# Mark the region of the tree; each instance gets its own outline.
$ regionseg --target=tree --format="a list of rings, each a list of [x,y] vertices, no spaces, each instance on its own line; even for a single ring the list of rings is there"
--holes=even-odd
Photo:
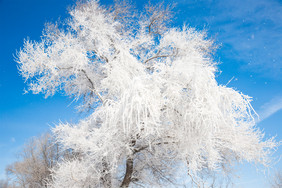
[[[59,146],[52,137],[49,133],[46,133],[41,136],[32,138],[29,142],[26,143],[22,151],[19,156],[19,161],[17,161],[12,164],[7,166],[6,171],[9,177],[10,181],[15,187],[30,188],[35,188],[46,187],[48,182],[51,180],[51,168],[55,167],[59,161],[64,158],[69,160],[72,156],[72,151],[62,151]]]
[[[278,188],[282,187],[282,175],[281,171],[276,171],[276,172],[273,178],[272,179],[271,183],[270,181],[271,187],[272,188]]]
[[[2,180],[1,178],[0,183],[0,188],[9,188],[9,184],[7,180]]]
[[[53,130],[58,142],[65,148],[80,152],[81,156],[63,161],[53,169],[51,187],[99,187],[160,186],[181,184],[184,178],[188,176],[194,184],[199,185],[196,180],[202,171],[226,170],[235,162],[244,160],[267,165],[270,151],[278,145],[271,139],[263,141],[263,135],[255,126],[254,118],[256,114],[250,104],[251,98],[233,89],[217,83],[215,77],[217,66],[212,57],[215,47],[212,40],[207,39],[206,33],[185,26],[181,28],[169,28],[168,23],[172,17],[170,7],[163,4],[145,6],[144,12],[134,14],[129,4],[118,2],[110,8],[100,6],[98,1],[90,0],[83,3],[77,3],[70,11],[70,17],[64,25],[56,24],[47,24],[40,42],[26,40],[23,49],[19,51],[17,60],[21,74],[29,84],[29,90],[35,93],[43,93],[47,96],[60,92],[80,102],[80,110],[89,110],[89,116],[76,124],[59,124]]]

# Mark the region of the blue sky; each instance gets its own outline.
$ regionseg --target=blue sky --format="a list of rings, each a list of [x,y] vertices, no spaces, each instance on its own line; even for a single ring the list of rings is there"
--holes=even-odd
[[[220,84],[227,84],[231,80],[228,86],[235,88],[243,93],[253,97],[253,106],[260,116],[257,126],[264,130],[266,137],[276,136],[277,140],[281,140],[282,126],[282,19],[282,1],[273,0],[175,0],[176,4],[175,10],[176,14],[173,22],[173,26],[181,26],[185,24],[200,30],[207,30],[209,37],[214,39],[219,48],[214,58],[219,62],[219,71],[216,78]],[[70,104],[71,100],[66,97],[58,95],[46,99],[41,95],[27,94],[23,95],[25,86],[23,79],[19,76],[16,63],[14,62],[16,51],[22,47],[24,39],[28,37],[33,40],[39,40],[46,22],[56,22],[58,18],[62,20],[67,17],[67,7],[74,4],[74,0],[0,0],[0,178],[4,176],[4,170],[6,165],[14,161],[23,144],[28,138],[38,135],[47,130],[52,126],[60,121],[75,121],[83,116],[74,110],[75,104]],[[256,171],[255,165],[240,165],[236,171],[236,175],[240,177],[235,182],[236,187],[265,187],[268,183],[269,174],[263,175],[261,171]],[[270,172],[278,168],[282,168],[282,162],[278,163],[266,171]],[[145,0],[136,0],[135,4],[138,9],[144,4]],[[274,155],[275,161],[280,158],[281,152],[279,149]],[[110,2],[106,0],[102,0],[103,5]]]

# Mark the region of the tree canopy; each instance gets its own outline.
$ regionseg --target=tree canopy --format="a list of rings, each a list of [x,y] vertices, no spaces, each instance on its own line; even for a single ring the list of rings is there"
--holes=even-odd
[[[60,92],[81,102],[79,106],[80,110],[90,110],[89,116],[76,124],[62,123],[56,126],[53,130],[58,142],[66,149],[71,149],[80,153],[79,157],[61,161],[56,168],[52,169],[52,180],[49,187],[114,187],[176,185],[181,184],[184,177],[191,177],[193,182],[197,174],[205,170],[225,170],[234,162],[246,160],[267,165],[270,151],[278,145],[272,139],[264,140],[262,132],[255,127],[255,112],[250,104],[251,98],[234,89],[217,83],[215,76],[217,64],[212,58],[216,47],[211,40],[207,38],[206,33],[186,26],[175,28],[169,26],[172,11],[169,6],[161,4],[145,6],[142,12],[133,11],[132,7],[123,0],[110,7],[101,6],[97,0],[88,0],[77,4],[69,11],[70,17],[64,24],[47,24],[40,42],[26,40],[23,48],[19,51],[17,60],[21,74],[28,84],[28,89],[34,93],[42,93],[48,96]]]

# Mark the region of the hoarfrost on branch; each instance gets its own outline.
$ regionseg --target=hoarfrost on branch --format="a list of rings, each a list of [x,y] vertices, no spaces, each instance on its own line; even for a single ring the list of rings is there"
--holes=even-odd
[[[180,28],[170,28],[167,23],[172,19],[170,8],[162,4],[146,6],[142,13],[133,15],[131,7],[125,3],[118,3],[110,8],[102,7],[96,0],[89,0],[84,3],[79,3],[69,11],[70,16],[65,25],[47,24],[40,42],[26,40],[23,49],[19,51],[17,60],[21,74],[29,84],[29,90],[35,93],[43,93],[47,96],[60,92],[81,101],[80,110],[90,110],[90,115],[76,124],[59,124],[53,129],[58,141],[66,148],[80,153],[79,157],[61,162],[53,172],[53,179],[49,187],[102,187],[157,186],[179,183],[179,178],[187,176],[196,177],[203,169],[214,170],[225,170],[234,162],[243,160],[260,163],[267,165],[269,152],[277,145],[272,139],[263,141],[263,135],[255,126],[254,117],[255,113],[250,104],[251,98],[233,89],[217,83],[215,79],[216,64],[212,58],[215,47],[212,41],[206,38],[206,33],[184,26]]]

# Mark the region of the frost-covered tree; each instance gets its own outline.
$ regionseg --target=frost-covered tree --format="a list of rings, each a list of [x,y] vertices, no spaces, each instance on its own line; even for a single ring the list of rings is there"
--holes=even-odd
[[[113,6],[107,8],[99,5],[99,1],[90,0],[78,4],[70,10],[70,18],[63,24],[48,24],[40,42],[26,40],[23,49],[19,51],[17,60],[21,74],[29,84],[29,90],[35,93],[43,93],[47,96],[60,92],[81,102],[80,109],[88,111],[89,116],[76,124],[59,124],[53,129],[58,141],[66,149],[71,149],[80,153],[79,157],[62,161],[53,171],[50,187],[58,188],[67,187],[132,187],[145,186],[153,187],[182,184],[185,177],[191,177],[192,183],[197,184],[198,174],[204,171],[225,170],[237,161],[247,161],[267,165],[269,153],[277,144],[271,139],[263,142],[263,135],[255,126],[254,117],[255,113],[250,104],[251,98],[233,89],[217,83],[215,77],[217,66],[212,57],[215,48],[212,41],[207,38],[205,33],[185,26],[181,28],[169,28],[168,24],[171,19],[171,9],[162,4],[145,6],[144,11],[138,14],[125,2],[118,2]]]

